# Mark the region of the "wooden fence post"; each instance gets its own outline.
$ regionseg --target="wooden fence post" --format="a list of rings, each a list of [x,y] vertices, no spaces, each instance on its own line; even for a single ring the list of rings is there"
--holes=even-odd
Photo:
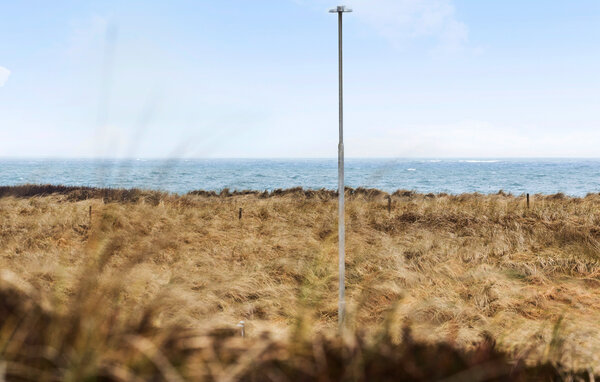
[[[239,209],[238,219],[241,220],[242,218],[243,210],[244,209],[240,208]]]
[[[392,201],[391,196],[392,195],[388,195],[388,213],[391,214]]]
[[[531,208],[530,207],[530,196],[528,192],[526,197],[527,199],[527,209]]]

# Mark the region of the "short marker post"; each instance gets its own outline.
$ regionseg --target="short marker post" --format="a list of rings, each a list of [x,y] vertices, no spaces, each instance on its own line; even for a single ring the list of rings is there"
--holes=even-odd
[[[242,338],[246,337],[245,336],[245,321],[240,321],[237,325],[238,328],[240,328],[240,333]]]

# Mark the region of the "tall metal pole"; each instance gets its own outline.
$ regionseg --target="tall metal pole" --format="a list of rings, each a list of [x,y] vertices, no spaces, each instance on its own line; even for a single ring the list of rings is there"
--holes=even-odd
[[[339,261],[339,294],[338,321],[340,332],[342,331],[345,319],[345,221],[344,204],[345,200],[344,167],[343,121],[343,32],[342,25],[343,13],[348,12],[352,12],[352,10],[343,6],[339,6],[335,9],[330,10],[331,13],[338,13],[338,42],[339,64],[339,133],[338,156],[338,217]]]

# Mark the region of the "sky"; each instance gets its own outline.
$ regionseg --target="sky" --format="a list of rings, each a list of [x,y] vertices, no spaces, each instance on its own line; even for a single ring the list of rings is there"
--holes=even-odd
[[[337,77],[337,19],[326,10],[339,4],[322,0],[65,1],[0,1],[0,157],[257,158],[336,157],[338,136]],[[355,12],[344,15],[345,151],[347,157],[433,158],[456,157],[600,157],[600,1],[575,1],[347,0]]]

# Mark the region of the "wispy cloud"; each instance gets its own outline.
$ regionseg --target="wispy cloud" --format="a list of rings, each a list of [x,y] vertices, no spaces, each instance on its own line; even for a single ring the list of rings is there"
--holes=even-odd
[[[572,130],[568,136],[559,131],[553,131],[546,126],[534,124],[517,124],[476,120],[464,120],[454,122],[434,124],[425,123],[401,125],[392,123],[388,126],[379,128],[371,128],[368,136],[354,137],[347,133],[347,156],[362,157],[453,157],[457,158],[476,157],[480,158],[491,157],[575,157],[597,157],[597,144],[600,140],[600,131],[592,130]]]
[[[4,67],[0,66],[0,87],[4,86],[10,75],[11,71]]]
[[[402,46],[412,40],[425,38],[433,40],[432,50],[438,52],[456,51],[464,47],[468,39],[468,26],[457,18],[454,4],[452,0],[347,0],[346,4],[355,9],[354,17],[372,28],[395,45]],[[323,7],[330,5],[332,1],[318,0],[294,0],[301,4]]]

